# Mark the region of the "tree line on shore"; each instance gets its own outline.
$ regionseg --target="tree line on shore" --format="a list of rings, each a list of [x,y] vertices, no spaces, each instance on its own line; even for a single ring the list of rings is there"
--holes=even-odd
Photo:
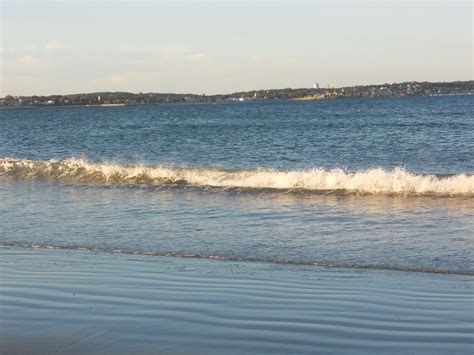
[[[206,95],[165,93],[140,93],[118,92],[99,92],[67,95],[29,96],[16,96],[8,95],[0,99],[0,106],[35,106],[50,105],[54,106],[123,104],[128,105],[188,102],[214,102],[237,101],[265,100],[314,99],[323,99],[365,97],[427,96],[474,94],[474,81],[457,81],[455,82],[440,82],[436,83],[426,82],[410,82],[375,85],[351,86],[336,88],[303,88],[295,89],[291,88],[279,89],[246,91],[227,94]]]

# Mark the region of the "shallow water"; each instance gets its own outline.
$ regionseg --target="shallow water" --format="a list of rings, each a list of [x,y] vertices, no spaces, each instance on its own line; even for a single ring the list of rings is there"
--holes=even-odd
[[[334,100],[319,102],[276,102],[233,104],[192,104],[111,108],[49,108],[0,112],[0,197],[1,229],[0,244],[5,246],[77,249],[113,252],[212,258],[277,263],[330,265],[337,267],[372,268],[474,274],[474,141],[473,96],[356,100]]]

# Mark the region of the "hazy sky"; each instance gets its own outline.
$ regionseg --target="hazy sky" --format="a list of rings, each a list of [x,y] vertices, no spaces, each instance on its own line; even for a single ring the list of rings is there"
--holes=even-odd
[[[245,90],[290,87],[311,87],[314,82],[334,86],[409,81],[439,81],[472,80],[473,58],[472,39],[472,22],[473,10],[471,2],[344,1],[278,1],[234,1],[84,1],[1,1],[1,95],[61,94],[100,91],[223,93]]]

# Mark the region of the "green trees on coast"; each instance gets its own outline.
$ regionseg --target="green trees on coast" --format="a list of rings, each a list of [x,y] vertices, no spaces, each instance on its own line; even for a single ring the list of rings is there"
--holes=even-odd
[[[316,99],[383,97],[410,96],[430,96],[447,95],[474,94],[474,81],[459,81],[446,83],[410,82],[375,85],[353,86],[334,88],[301,88],[295,89],[291,88],[237,92],[230,94],[209,95],[162,93],[99,92],[67,95],[31,96],[16,96],[8,95],[0,99],[0,106],[45,106],[49,105],[56,106],[87,105],[111,105],[115,104],[136,105],[187,102],[216,102],[233,101],[303,99],[309,100]]]

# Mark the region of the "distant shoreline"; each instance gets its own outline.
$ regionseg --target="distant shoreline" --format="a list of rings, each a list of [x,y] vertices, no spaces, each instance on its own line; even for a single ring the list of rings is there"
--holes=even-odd
[[[152,103],[131,103],[109,104],[96,104],[92,105],[88,104],[82,105],[18,105],[12,106],[0,105],[0,111],[8,111],[25,110],[47,108],[115,108],[138,107],[148,107],[165,105],[184,104],[205,104],[228,103],[232,103],[237,104],[241,103],[272,102],[282,102],[286,101],[293,102],[322,101],[329,101],[343,99],[360,99],[365,100],[386,98],[387,99],[405,98],[414,97],[436,97],[459,96],[469,96],[474,95],[474,93],[461,93],[459,94],[449,94],[427,95],[405,96],[375,97],[361,97],[339,98],[316,98],[308,97],[289,99],[263,100],[252,100],[241,102],[235,101],[231,102],[227,101],[207,102],[202,102],[198,101],[194,102],[174,102]]]
[[[354,98],[378,98],[416,96],[446,96],[469,95],[474,94],[474,81],[438,82],[414,82],[410,82],[374,85],[354,86],[335,88],[320,88],[316,83],[314,88],[256,90],[223,94],[207,95],[164,93],[142,93],[118,92],[98,92],[78,94],[39,96],[35,95],[29,96],[14,96],[8,95],[0,100],[0,108],[51,107],[63,106],[72,107],[78,106],[107,107],[117,107],[133,105],[142,105],[172,103],[207,103],[230,102],[262,101],[293,100],[303,101]]]

